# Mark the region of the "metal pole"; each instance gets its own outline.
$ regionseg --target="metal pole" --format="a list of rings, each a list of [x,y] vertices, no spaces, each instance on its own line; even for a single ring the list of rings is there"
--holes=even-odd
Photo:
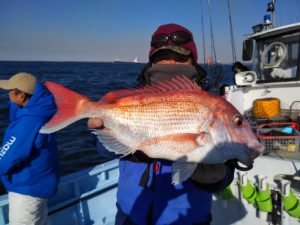
[[[213,32],[212,23],[211,15],[210,6],[210,0],[208,0],[208,9],[210,20],[210,26],[211,42],[211,51],[212,57],[215,63],[217,62],[215,47],[214,40]]]
[[[272,27],[275,28],[275,0],[272,0],[272,2],[274,6],[274,10],[272,12]]]
[[[227,0],[228,4],[229,20],[230,31],[231,37],[231,42],[232,52],[233,62],[237,61],[236,60],[236,54],[235,45],[233,31],[231,16],[230,4],[230,0]]]
[[[206,48],[205,44],[204,29],[203,14],[203,7],[202,0],[200,0],[201,6],[201,11],[202,27],[202,39],[203,51],[204,57],[203,55],[204,59],[203,57],[204,64],[206,64],[206,55],[205,46]]]

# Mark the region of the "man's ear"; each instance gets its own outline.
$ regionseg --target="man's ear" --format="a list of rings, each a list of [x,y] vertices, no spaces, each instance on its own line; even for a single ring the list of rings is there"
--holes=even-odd
[[[19,93],[20,99],[22,102],[26,102],[27,100],[27,95],[23,92],[22,91]]]

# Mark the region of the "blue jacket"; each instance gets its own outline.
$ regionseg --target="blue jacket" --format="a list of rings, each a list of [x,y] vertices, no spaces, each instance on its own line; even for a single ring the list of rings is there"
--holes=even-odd
[[[162,224],[183,225],[204,224],[208,224],[211,219],[212,196],[211,192],[223,189],[230,184],[233,178],[234,168],[228,167],[228,172],[224,179],[214,184],[205,186],[194,182],[190,179],[176,185],[172,185],[172,162],[167,160],[156,160],[151,163],[135,162],[121,158],[119,164],[119,177],[117,197],[117,206],[118,210],[116,218],[116,225],[135,224],[143,225],[152,224],[160,225]]]
[[[39,133],[40,128],[56,113],[56,106],[53,97],[47,89],[42,84],[37,83],[34,94],[24,108],[20,107],[10,101],[10,123],[5,132],[0,150],[0,173],[4,186],[8,192],[14,192],[30,196],[48,198],[56,194],[59,177],[59,160],[55,134],[43,134]]]

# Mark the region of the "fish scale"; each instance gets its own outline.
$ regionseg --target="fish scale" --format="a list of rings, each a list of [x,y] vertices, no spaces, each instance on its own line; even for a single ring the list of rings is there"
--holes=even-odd
[[[204,121],[200,121],[201,117],[196,116],[200,114],[195,110],[191,113],[186,111],[185,108],[179,108],[181,110],[176,110],[176,106],[171,102],[168,104],[164,104],[164,107],[160,107],[163,105],[160,103],[150,105],[152,106],[145,105],[141,105],[137,110],[135,105],[132,107],[127,107],[126,110],[119,110],[118,105],[112,108],[116,108],[117,112],[113,112],[113,110],[107,114],[113,115],[114,121],[117,125],[121,123],[132,127],[132,129],[139,130],[139,132],[145,132],[144,124],[148,124],[148,132],[152,134],[160,135],[164,135],[168,134],[185,132],[194,133],[199,132],[197,128],[197,124]],[[161,129],[157,129],[159,125]],[[190,108],[192,107],[185,107]],[[109,117],[109,115],[106,116]]]
[[[263,152],[263,145],[258,142],[249,124],[231,104],[221,97],[209,93],[202,90],[193,82],[184,77],[178,77],[170,81],[152,86],[147,86],[143,88],[110,92],[97,102],[93,102],[86,97],[53,82],[46,82],[46,86],[54,96],[58,109],[55,115],[39,132],[44,133],[49,133],[57,131],[82,118],[96,118],[104,125],[104,129],[92,131],[108,150],[121,155],[127,155],[139,150],[152,158],[160,158],[173,161],[172,183],[178,183],[184,181],[193,173],[198,163],[211,164],[223,163],[234,158],[247,165]]]

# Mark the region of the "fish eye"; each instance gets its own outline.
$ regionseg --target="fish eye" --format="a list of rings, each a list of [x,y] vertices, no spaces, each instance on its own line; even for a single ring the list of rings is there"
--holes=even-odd
[[[238,127],[244,126],[243,125],[243,120],[242,116],[239,115],[235,115],[233,118],[233,124]]]

